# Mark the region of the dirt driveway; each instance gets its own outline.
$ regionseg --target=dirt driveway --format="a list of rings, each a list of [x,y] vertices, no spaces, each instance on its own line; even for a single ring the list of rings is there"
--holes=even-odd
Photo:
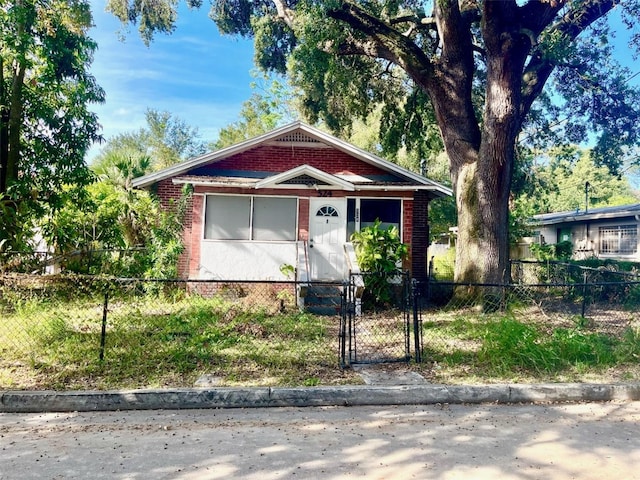
[[[212,479],[225,478],[267,480],[281,478],[456,479],[640,479],[640,402],[553,405],[443,405],[421,406],[242,409],[214,410],[146,411],[52,414],[0,414],[0,479],[40,478],[45,479]]]

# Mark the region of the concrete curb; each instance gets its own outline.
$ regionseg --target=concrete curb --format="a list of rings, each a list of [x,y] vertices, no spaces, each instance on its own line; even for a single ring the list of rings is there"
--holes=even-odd
[[[0,413],[29,413],[83,411],[223,408],[281,407],[380,405],[488,403],[548,403],[569,402],[640,401],[640,383],[634,384],[499,384],[466,386],[456,385],[342,386],[312,387],[290,387],[218,388],[143,390],[101,391],[5,391],[0,393]]]

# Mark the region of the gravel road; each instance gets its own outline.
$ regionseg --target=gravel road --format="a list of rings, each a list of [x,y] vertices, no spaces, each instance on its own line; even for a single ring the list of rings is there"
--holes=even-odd
[[[28,414],[0,414],[0,479],[218,479],[223,478],[265,480],[285,478],[314,479],[366,478],[371,479],[604,479],[640,479],[640,402],[616,402],[554,405],[456,405],[198,410]]]

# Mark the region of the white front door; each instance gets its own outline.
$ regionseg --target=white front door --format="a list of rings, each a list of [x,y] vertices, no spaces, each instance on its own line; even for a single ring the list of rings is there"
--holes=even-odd
[[[344,246],[346,239],[346,199],[323,198],[310,198],[309,241],[309,256],[312,280],[340,280],[344,278]]]

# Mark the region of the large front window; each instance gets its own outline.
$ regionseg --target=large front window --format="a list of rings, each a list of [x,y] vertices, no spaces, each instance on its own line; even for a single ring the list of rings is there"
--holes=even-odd
[[[214,240],[245,240],[268,241],[296,241],[297,198],[209,195],[206,199],[204,238]]]
[[[600,254],[635,254],[637,250],[638,239],[637,236],[637,225],[623,225],[612,227],[599,227],[600,247]]]
[[[394,226],[401,231],[401,200],[397,199],[348,199],[347,204],[347,233],[348,239],[355,232],[373,224],[377,219],[380,220],[382,228],[389,228]]]

